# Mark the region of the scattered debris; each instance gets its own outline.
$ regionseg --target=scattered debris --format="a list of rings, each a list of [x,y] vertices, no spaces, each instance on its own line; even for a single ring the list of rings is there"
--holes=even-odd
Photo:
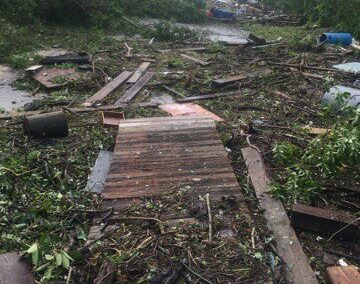
[[[113,157],[113,153],[108,151],[101,150],[97,158],[94,166],[88,179],[88,181],[86,187],[87,190],[94,193],[101,193],[103,189]]]
[[[186,98],[186,96],[175,90],[165,85],[163,85],[163,88],[168,91],[172,94],[174,94],[179,97],[184,98]]]
[[[326,270],[329,280],[331,284],[355,284],[360,283],[360,272],[359,272],[357,267],[356,266],[352,266],[342,267],[337,266],[335,267],[328,267]]]
[[[118,104],[130,102],[141,90],[141,89],[145,87],[145,86],[152,78],[155,74],[154,72],[146,72],[130,89],[126,91],[124,95],[116,102],[116,106]]]
[[[31,75],[39,71],[43,68],[43,65],[35,65],[30,67],[24,70],[26,71],[26,72]]]
[[[209,111],[200,106],[196,104],[188,103],[171,103],[173,104],[168,104],[160,105],[159,108],[167,112],[173,116],[208,116],[212,117],[215,121],[221,122],[224,120],[223,119]]]
[[[211,17],[218,18],[216,19],[228,20],[235,21],[235,13],[231,11],[226,10],[213,7],[210,11],[208,15]]]
[[[118,127],[121,121],[121,120],[125,119],[125,116],[123,112],[105,111],[103,111],[102,114],[102,123],[104,126],[105,127]]]
[[[267,43],[266,39],[262,37],[256,36],[255,34],[251,33],[250,33],[248,37],[248,39],[252,41],[257,45],[266,45]]]
[[[81,53],[73,54],[75,53],[70,53],[68,54],[60,55],[56,56],[52,56],[46,57],[40,61],[40,64],[46,65],[61,64],[67,63],[80,64],[92,64],[92,55],[87,53]]]
[[[358,240],[360,237],[360,222],[356,222],[356,218],[353,217],[346,214],[329,210],[317,208],[300,204],[295,204],[292,210],[291,221],[292,226],[297,229],[308,230],[323,234],[326,237],[332,236],[341,238],[349,240]]]
[[[237,82],[248,78],[246,75],[239,75],[235,76],[231,76],[227,78],[223,79],[219,79],[213,80],[214,83],[219,85],[223,85]]]
[[[77,80],[75,79],[79,78],[79,73],[74,69],[76,68],[68,68],[64,69],[55,67],[51,68],[45,68],[34,74],[33,77],[36,80],[47,88],[49,89],[53,89],[63,87],[67,85],[71,82]]]
[[[320,36],[319,41],[320,43],[339,44],[344,45],[342,46],[347,46],[351,45],[353,38],[351,34],[347,33],[325,33]]]
[[[356,107],[360,105],[360,90],[348,87],[342,86],[338,85],[340,86],[335,86],[331,88],[330,88],[329,92],[325,93],[325,94],[322,99],[323,104],[332,104],[336,106],[339,109],[345,106],[345,105],[352,106]],[[350,95],[342,100],[337,100],[337,98],[342,94],[348,94]]]
[[[207,62],[193,57],[185,54],[181,54],[182,57],[186,59],[190,60],[203,66],[206,66],[210,64],[210,62]]]
[[[337,69],[349,72],[356,74],[359,74],[360,72],[360,63],[358,62],[348,62],[350,63],[345,63],[332,66]]]
[[[267,220],[268,226],[272,231],[276,240],[278,253],[287,265],[287,278],[289,282],[301,284],[304,283],[318,283],[318,282],[299,241],[294,231],[290,225],[290,221],[288,217],[281,201],[271,197],[269,193],[269,185],[270,181],[265,170],[265,167],[262,161],[262,158],[258,150],[251,147],[242,149],[242,153],[249,171],[249,175],[253,185],[257,197],[263,210],[265,210],[264,215]]]
[[[23,125],[25,134],[33,138],[56,138],[67,137],[69,133],[68,127],[67,116],[61,111],[57,111],[59,112],[54,112],[30,116],[26,116],[24,120],[24,124]]]
[[[86,106],[91,106],[99,104],[102,100],[113,92],[123,83],[132,75],[132,73],[127,71],[124,71],[118,76],[105,86],[94,95],[85,101],[83,105]]]
[[[201,100],[216,99],[214,98],[233,96],[238,96],[242,94],[238,91],[233,91],[231,92],[221,93],[217,93],[204,95],[188,97],[184,97],[179,99],[176,99],[177,102],[181,102],[181,103],[185,102],[189,102],[194,101]]]
[[[143,62],[134,73],[130,78],[131,79],[128,79],[127,83],[132,83],[130,84],[136,83],[148,68],[149,67],[151,63],[149,62]]]

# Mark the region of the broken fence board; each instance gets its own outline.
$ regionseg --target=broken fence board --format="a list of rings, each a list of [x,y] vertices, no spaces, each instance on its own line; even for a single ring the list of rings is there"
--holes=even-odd
[[[134,73],[129,79],[127,82],[128,83],[132,83],[132,84],[137,82],[146,70],[147,70],[151,63],[149,62],[143,62],[137,69]]]
[[[328,267],[326,270],[327,275],[331,284],[359,284],[360,282],[360,273],[357,268],[356,266],[349,266],[345,267],[340,266],[336,267]]]
[[[242,80],[249,78],[245,75],[236,75],[238,76],[233,76],[223,79],[219,79],[213,80],[214,83],[219,85],[223,85],[236,82]]]
[[[98,156],[87,183],[86,188],[89,191],[95,193],[101,193],[103,189],[107,176],[113,157],[113,153],[108,151],[100,150]]]
[[[238,91],[234,91],[236,92],[219,93],[203,95],[198,96],[186,97],[178,99],[175,100],[178,102],[187,102],[199,100],[204,100],[217,98],[221,97],[232,96],[240,95],[240,92]]]
[[[103,113],[102,111],[102,123],[105,128],[114,127],[118,127],[119,123],[120,125],[121,120],[125,119],[125,116],[123,112],[104,111]]]
[[[312,231],[326,235],[328,237],[337,232],[336,236],[344,239],[351,240],[356,240],[360,239],[360,228],[359,226],[360,222],[356,222],[356,219],[349,215],[341,213],[314,207],[304,205],[300,204],[295,204],[292,210],[292,214],[291,223],[294,228]]]
[[[130,77],[132,73],[128,71],[124,71],[118,76],[100,90],[94,95],[85,101],[83,105],[86,106],[91,106],[96,104],[100,102],[107,96],[113,92],[124,82]]]
[[[193,57],[185,54],[181,54],[182,57],[186,59],[190,60],[203,66],[206,66],[210,64],[210,62],[207,62]]]
[[[31,284],[36,283],[31,270],[31,266],[25,261],[19,259],[19,253],[8,253],[0,255],[0,284]]]
[[[265,218],[267,219],[267,224],[269,228],[273,233],[277,244],[277,248],[279,255],[287,265],[287,279],[289,283],[298,284],[314,284],[318,282],[299,241],[293,229],[290,225],[290,221],[280,200],[271,197],[269,191],[270,191],[269,184],[270,180],[267,175],[260,153],[255,148],[242,148],[242,154],[246,163],[253,186],[261,207],[264,211]]]
[[[132,100],[141,90],[151,79],[155,74],[154,72],[146,72],[129,90],[125,92],[124,96],[123,96],[115,103],[116,105],[119,104],[126,103]]]

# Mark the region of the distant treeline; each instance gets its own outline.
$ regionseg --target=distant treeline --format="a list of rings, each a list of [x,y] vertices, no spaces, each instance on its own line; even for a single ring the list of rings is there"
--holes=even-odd
[[[173,19],[183,22],[195,22],[201,20],[205,6],[206,0],[0,0],[0,16],[9,20],[10,22],[18,24],[33,24],[37,22],[56,23],[85,24],[106,25],[117,19],[117,15],[148,17],[154,17],[169,20]]]
[[[309,21],[318,24],[323,27],[331,27],[335,29],[335,31],[349,32],[359,39],[360,39],[360,0],[263,0],[264,4],[275,7],[288,12],[304,16]]]

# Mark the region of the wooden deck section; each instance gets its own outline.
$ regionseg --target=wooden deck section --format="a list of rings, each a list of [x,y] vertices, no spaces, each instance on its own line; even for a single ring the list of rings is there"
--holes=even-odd
[[[187,116],[183,117],[170,117],[146,118],[125,120],[120,124],[113,159],[102,196],[108,202],[127,203],[142,197],[160,195],[174,188],[186,186],[197,195],[201,194],[210,193],[213,198],[224,196],[237,196],[239,200],[243,200],[240,188],[223,145],[218,134],[214,120],[207,116]],[[245,211],[246,206],[244,202],[240,202]]]

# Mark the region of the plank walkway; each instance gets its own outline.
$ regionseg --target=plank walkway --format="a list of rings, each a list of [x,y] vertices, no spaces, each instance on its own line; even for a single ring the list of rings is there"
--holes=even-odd
[[[207,116],[186,116],[184,117],[167,117],[132,119],[126,120],[120,124],[113,159],[103,192],[102,197],[108,202],[112,200],[117,203],[122,202],[126,203],[130,200],[163,194],[173,187],[188,186],[196,194],[210,193],[213,198],[224,196],[237,196],[240,201],[244,200],[240,188],[223,145],[218,134],[214,120]],[[245,202],[240,202],[243,209],[247,212]]]

